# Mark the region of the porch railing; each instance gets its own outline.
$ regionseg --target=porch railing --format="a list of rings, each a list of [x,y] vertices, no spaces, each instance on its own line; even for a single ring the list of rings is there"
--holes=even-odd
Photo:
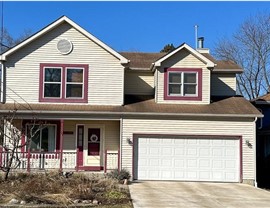
[[[62,169],[75,170],[77,171],[76,167],[77,165],[77,151],[63,151],[62,164],[61,163],[61,152],[25,152],[15,152],[13,160],[12,169],[24,170],[29,172],[33,170],[60,169],[58,168],[62,167]],[[120,153],[119,155],[119,150],[117,151],[105,150],[104,171],[105,172],[115,169],[119,169],[119,165],[120,159],[119,160]],[[0,148],[0,167],[7,167],[7,164],[12,154],[3,150],[5,149]]]
[[[37,153],[31,152],[32,153],[24,152],[15,152],[14,156],[13,157],[12,169],[14,169],[25,170],[30,171],[30,169],[59,169],[60,165],[60,152],[35,152]],[[63,152],[62,168],[65,169],[75,169],[76,163],[76,151],[72,151],[74,152]],[[11,156],[11,153],[9,152],[4,151],[0,149],[0,166],[5,167],[6,167],[9,160]]]
[[[119,150],[118,151],[114,151],[106,150],[105,153],[105,164],[104,171],[107,172],[111,170],[118,169],[119,171],[120,163],[119,165],[120,161],[120,157]]]

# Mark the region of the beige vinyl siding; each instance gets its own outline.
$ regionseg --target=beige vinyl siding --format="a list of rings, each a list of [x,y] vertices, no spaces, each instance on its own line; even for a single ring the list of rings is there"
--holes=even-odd
[[[156,73],[157,79],[157,103],[164,103],[169,104],[167,103],[178,104],[209,104],[210,100],[210,72],[206,67],[205,69],[205,64],[185,49],[180,51],[168,59],[163,62],[161,66],[157,71],[157,75]],[[164,68],[202,68],[202,101],[174,100],[164,100]]]
[[[71,134],[64,134],[63,149],[64,151],[68,151],[70,150],[72,151],[76,150],[76,125],[79,125],[78,124],[87,126],[88,125],[97,125],[103,126],[105,131],[104,135],[105,135],[104,145],[104,149],[111,150],[115,151],[119,149],[120,143],[120,122],[118,121],[72,121],[66,120],[68,121],[64,121],[64,131],[71,131],[73,132],[72,136]]]
[[[211,95],[218,96],[234,96],[236,93],[236,75],[234,74],[212,74],[211,77]]]
[[[7,103],[13,103],[15,99],[18,102],[39,103],[39,79],[40,63],[80,64],[85,64],[89,65],[88,90],[88,104],[99,105],[121,105],[123,102],[123,89],[124,69],[119,60],[92,41],[90,40],[68,24],[65,23],[58,26],[58,28],[51,31],[15,53],[7,58],[6,66],[7,76]],[[71,53],[67,55],[62,55],[56,48],[56,44],[61,39],[69,39],[73,44],[73,49]],[[16,92],[18,95],[14,94],[10,89]]]
[[[124,119],[123,122],[122,150],[122,168],[126,168],[130,171],[132,171],[132,145],[128,144],[126,140],[133,138],[133,134],[159,134],[182,135],[196,135],[233,136],[242,136],[242,141],[243,175],[243,179],[254,179],[254,139],[255,123],[251,120],[247,121],[241,120],[235,120],[231,119],[225,120],[221,120],[215,119],[214,121],[208,120],[201,120],[197,119],[191,120],[166,120],[134,119]],[[246,139],[252,144],[252,148],[249,148],[246,144]]]
[[[126,71],[125,74],[125,94],[142,95],[153,95],[154,93],[154,76],[152,72],[146,72],[130,71]]]

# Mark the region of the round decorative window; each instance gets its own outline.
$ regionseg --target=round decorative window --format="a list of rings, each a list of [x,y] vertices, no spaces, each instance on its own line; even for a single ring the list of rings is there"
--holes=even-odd
[[[73,49],[73,45],[72,42],[66,39],[62,39],[58,41],[57,45],[57,49],[61,54],[65,55],[69,54],[72,50]]]

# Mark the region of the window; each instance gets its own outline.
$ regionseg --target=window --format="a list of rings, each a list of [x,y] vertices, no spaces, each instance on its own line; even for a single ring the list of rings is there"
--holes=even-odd
[[[66,98],[76,97],[77,98],[82,98],[83,96],[83,69],[67,68],[66,73],[67,71],[66,93]]]
[[[167,100],[201,100],[202,91],[201,87],[202,77],[202,70],[200,69],[185,69],[167,68],[169,69],[165,69],[164,82],[165,86],[164,87],[164,99]]]
[[[33,135],[32,139],[31,140],[30,151],[33,152],[54,152],[56,149],[56,125],[50,125],[43,128],[38,125],[27,125],[27,129],[28,131],[32,131],[32,134],[29,133],[28,135]]]
[[[40,69],[40,102],[80,102],[87,103],[88,76],[88,65],[54,64],[41,64]]]
[[[62,68],[44,68],[44,98],[60,98],[61,96],[61,72]]]

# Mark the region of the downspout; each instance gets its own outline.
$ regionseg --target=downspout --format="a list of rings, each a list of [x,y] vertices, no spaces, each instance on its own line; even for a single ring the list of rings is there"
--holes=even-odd
[[[121,116],[120,121],[120,141],[119,154],[118,158],[119,158],[118,164],[119,164],[118,170],[121,170],[122,168],[122,147],[123,133],[123,119]]]
[[[1,88],[0,95],[0,103],[4,104],[3,103],[5,102],[5,97],[4,99],[5,92],[4,94],[5,90],[5,84],[4,86],[5,80],[5,68],[4,70],[5,66],[4,64],[1,60],[0,63],[1,72],[0,77],[0,90]]]
[[[254,127],[253,131],[254,139],[254,145],[253,143],[254,150],[254,184],[256,188],[258,187],[257,184],[257,166],[256,159],[257,159],[256,152],[256,144],[257,140],[256,135],[256,125],[257,117],[255,117],[254,122],[253,129]]]

